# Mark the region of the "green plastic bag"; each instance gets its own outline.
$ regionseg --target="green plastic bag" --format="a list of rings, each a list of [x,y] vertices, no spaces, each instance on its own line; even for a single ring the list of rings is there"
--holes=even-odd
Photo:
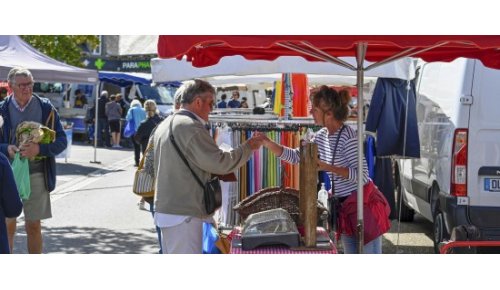
[[[24,158],[20,158],[19,151],[15,155],[12,165],[14,176],[18,191],[22,200],[28,200],[31,194],[29,167],[28,159]]]

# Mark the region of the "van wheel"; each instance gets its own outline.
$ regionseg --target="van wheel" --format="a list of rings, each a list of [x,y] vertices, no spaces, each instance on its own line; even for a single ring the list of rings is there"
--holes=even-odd
[[[405,222],[412,222],[414,219],[414,214],[415,214],[414,210],[409,207],[405,204],[404,200],[401,200],[402,196],[402,188],[400,180],[399,172],[396,171],[395,181],[396,201],[395,209],[397,210],[396,216],[398,216],[400,221]],[[401,209],[399,208],[400,206],[401,204]]]
[[[445,231],[444,218],[443,213],[439,212],[437,212],[434,218],[433,227],[434,236],[433,240],[434,244],[434,249],[435,253],[439,253],[439,244],[444,241],[445,237]]]

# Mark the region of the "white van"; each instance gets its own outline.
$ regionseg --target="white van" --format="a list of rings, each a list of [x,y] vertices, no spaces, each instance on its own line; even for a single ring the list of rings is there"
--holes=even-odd
[[[421,66],[417,83],[417,114],[421,151],[421,159],[399,160],[395,169],[396,201],[403,195],[403,204],[401,210],[401,221],[412,221],[415,211],[433,223],[435,250],[440,242],[449,238],[453,228],[460,225],[471,225],[479,228],[481,240],[500,240],[500,70],[486,68],[480,61],[468,59],[458,59],[449,63],[427,63]]]
[[[163,117],[167,116],[173,112],[174,108],[174,97],[175,93],[179,86],[168,85],[150,86],[151,85],[134,84],[130,89],[129,93],[126,96],[125,101],[129,103],[133,99],[137,96],[145,100],[151,99],[155,101],[160,114]]]

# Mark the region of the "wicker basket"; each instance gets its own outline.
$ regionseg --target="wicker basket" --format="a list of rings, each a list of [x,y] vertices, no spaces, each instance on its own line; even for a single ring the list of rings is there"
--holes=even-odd
[[[242,221],[246,219],[251,214],[263,211],[277,208],[281,208],[285,209],[296,223],[298,223],[300,210],[299,209],[299,191],[295,189],[291,188],[270,187],[261,190],[246,198],[232,208],[240,215]],[[322,205],[318,203],[318,221],[326,209]]]

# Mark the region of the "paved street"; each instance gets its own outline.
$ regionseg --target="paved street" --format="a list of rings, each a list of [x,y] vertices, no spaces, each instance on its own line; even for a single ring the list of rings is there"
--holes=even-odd
[[[44,247],[44,253],[157,253],[158,247],[152,218],[149,212],[139,210],[137,206],[138,198],[131,191],[134,171],[132,150],[128,149],[117,150],[98,148],[96,159],[102,164],[90,163],[95,160],[93,147],[86,145],[72,145],[71,154],[66,163],[64,159],[58,159],[58,188],[51,194],[53,218],[43,222]],[[432,242],[432,225],[422,217],[417,215],[413,223],[401,223],[399,238],[399,247],[395,247],[398,240],[398,223],[393,221],[390,232],[383,236],[383,253],[433,253]],[[26,253],[26,238],[22,217],[18,223],[18,233],[16,237],[14,253]]]

